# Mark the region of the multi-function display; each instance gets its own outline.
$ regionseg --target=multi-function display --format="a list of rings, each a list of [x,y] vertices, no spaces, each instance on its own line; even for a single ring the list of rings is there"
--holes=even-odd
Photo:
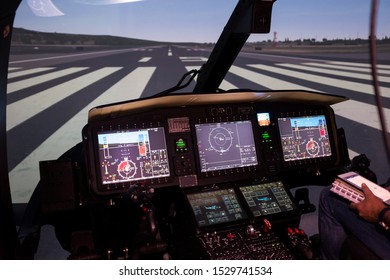
[[[113,131],[98,133],[99,159],[101,179],[102,185],[121,182],[126,182],[145,179],[150,179],[170,176],[166,141],[165,138],[164,128],[160,127],[153,128],[119,131]]]
[[[196,131],[197,145],[200,164],[200,171],[205,172],[229,169],[249,166],[253,166],[258,164],[251,120],[245,121],[225,122],[197,124],[195,126]]]
[[[256,184],[251,185],[247,186],[243,186],[239,188],[243,195],[252,213],[255,217],[263,216],[289,211],[296,209],[295,205],[287,193],[281,181],[275,181],[275,182]]]
[[[288,117],[278,118],[278,122],[284,161],[291,161],[331,156],[332,154],[326,119],[324,115],[316,115],[318,116]]]
[[[233,188],[219,190],[206,192],[202,192],[186,195],[192,209],[195,219],[197,223],[198,227],[202,227],[215,225],[228,222],[238,221],[247,218],[247,216],[239,202]]]

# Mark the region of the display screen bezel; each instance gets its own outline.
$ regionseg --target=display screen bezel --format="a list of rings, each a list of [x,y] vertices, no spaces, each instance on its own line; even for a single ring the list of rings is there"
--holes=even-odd
[[[89,152],[87,159],[89,163],[89,168],[90,186],[93,192],[98,195],[103,195],[122,194],[126,192],[135,185],[146,185],[158,187],[162,187],[171,184],[174,175],[172,169],[172,163],[169,155],[171,151],[168,145],[167,132],[167,127],[158,122],[141,123],[143,122],[129,124],[127,120],[118,120],[115,124],[111,122],[101,122],[85,129],[89,131],[88,135],[91,139],[90,143],[93,144],[88,146]],[[143,178],[139,178],[132,180],[128,180],[108,182],[104,183],[102,176],[102,167],[100,163],[98,135],[104,134],[134,131],[134,132],[139,131],[152,130],[154,129],[160,129],[164,135],[163,137],[167,153],[167,169],[169,174],[165,176],[158,176]]]

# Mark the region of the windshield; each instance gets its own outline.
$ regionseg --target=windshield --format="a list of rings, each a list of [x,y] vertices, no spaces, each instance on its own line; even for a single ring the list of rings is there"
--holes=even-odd
[[[9,173],[13,201],[17,203],[28,201],[39,179],[39,161],[55,159],[81,141],[81,130],[87,122],[88,110],[99,105],[151,96],[175,86],[184,74],[193,69],[198,69],[207,61],[212,49],[236,5],[236,0],[66,0],[26,0],[21,3],[15,19],[8,78],[7,126]],[[252,34],[220,86],[224,90],[243,88],[257,90],[279,90],[292,89],[311,90],[347,96],[350,100],[333,106],[337,117],[337,126],[345,128],[351,158],[358,154],[365,154],[372,160],[371,167],[377,174],[379,182],[384,182],[389,175],[371,82],[368,54],[368,42],[370,2],[365,0],[331,1],[278,0],[274,5],[270,34]],[[377,31],[378,47],[378,71],[386,114],[389,110],[390,82],[390,7],[390,1],[382,1],[380,6]],[[191,92],[196,82],[192,83],[181,92]]]

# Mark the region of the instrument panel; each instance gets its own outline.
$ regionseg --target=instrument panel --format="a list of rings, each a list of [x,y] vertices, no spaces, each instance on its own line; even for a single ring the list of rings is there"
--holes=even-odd
[[[252,179],[279,175],[282,171],[313,167],[320,169],[336,165],[340,159],[337,142],[337,131],[333,111],[328,104],[301,101],[287,102],[280,98],[266,102],[255,99],[244,100],[237,99],[237,93],[231,97],[228,93],[224,100],[195,102],[183,105],[169,104],[154,102],[153,106],[140,104],[136,109],[131,109],[124,112],[123,105],[118,106],[118,114],[112,113],[100,118],[91,118],[88,124],[83,131],[84,141],[87,151],[88,174],[91,190],[98,195],[123,194],[134,184],[147,184],[154,187],[178,186],[182,188],[247,179]]]

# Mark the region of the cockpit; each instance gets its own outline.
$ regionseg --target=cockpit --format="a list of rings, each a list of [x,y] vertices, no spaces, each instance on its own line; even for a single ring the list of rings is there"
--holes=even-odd
[[[2,210],[6,219],[0,224],[5,228],[2,258],[52,259],[199,260],[282,260],[319,259],[317,218],[319,193],[341,174],[354,171],[378,183],[384,183],[389,169],[381,127],[378,121],[369,71],[368,40],[315,40],[278,41],[276,31],[272,27],[276,5],[284,6],[283,0],[229,1],[231,15],[215,43],[192,43],[157,41],[109,36],[71,34],[26,30],[27,23],[16,15],[29,12],[41,17],[60,17],[67,13],[68,5],[43,0],[4,5],[1,23],[3,30],[2,53],[8,54],[1,71],[4,114],[2,137],[4,141],[2,153],[8,161],[2,163]],[[389,83],[388,35],[378,39],[378,57],[379,89],[383,91],[385,115]],[[112,4],[116,8],[107,10],[109,15],[124,5],[135,5],[134,11],[143,11],[152,4],[147,1],[122,1],[128,3],[90,3],[74,0],[76,6],[100,14],[102,8]],[[47,238],[54,239],[60,248],[58,255],[48,256],[41,253]],[[261,42],[247,41],[251,34],[273,34],[273,38]],[[47,227],[53,231],[47,235],[44,231]],[[383,3],[385,12],[389,3]]]

